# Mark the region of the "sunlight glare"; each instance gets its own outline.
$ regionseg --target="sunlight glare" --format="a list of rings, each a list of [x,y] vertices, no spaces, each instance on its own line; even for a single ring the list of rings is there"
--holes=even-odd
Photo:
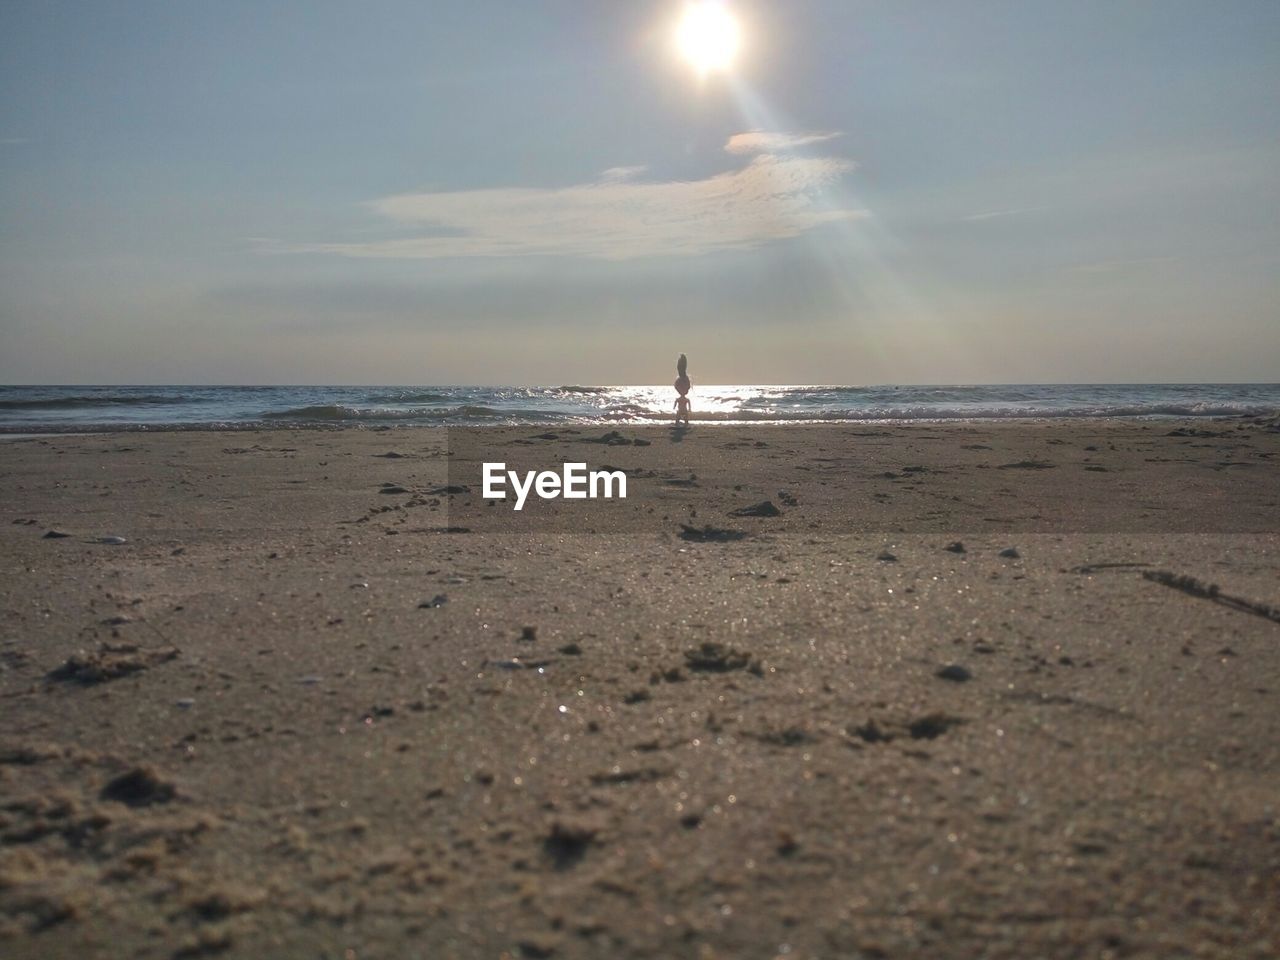
[[[677,29],[676,38],[677,49],[687,62],[703,75],[729,70],[738,52],[741,44],[741,28],[737,19],[722,2],[715,0],[698,0],[688,4]]]

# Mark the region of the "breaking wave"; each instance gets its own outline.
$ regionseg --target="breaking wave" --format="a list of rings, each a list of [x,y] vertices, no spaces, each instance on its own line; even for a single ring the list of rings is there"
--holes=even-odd
[[[321,422],[433,421],[502,420],[517,422],[555,420],[561,418],[552,412],[523,409],[502,409],[480,405],[462,405],[450,407],[383,408],[368,408],[329,404],[323,404],[277,411],[267,411],[260,414],[261,420],[292,422],[316,421]]]

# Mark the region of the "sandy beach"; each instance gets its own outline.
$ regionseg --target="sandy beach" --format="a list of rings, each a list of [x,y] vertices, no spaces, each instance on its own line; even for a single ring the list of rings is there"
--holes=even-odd
[[[0,953],[9,958],[883,958],[1273,958],[1280,950],[1280,439],[1273,421],[1241,420],[697,427],[682,437],[624,429],[585,455],[637,476],[619,513],[560,502],[524,520],[457,487],[473,461],[445,455],[459,440],[437,429],[121,433],[20,439],[0,444]],[[510,430],[492,433],[494,447],[556,463],[575,458],[604,431]]]

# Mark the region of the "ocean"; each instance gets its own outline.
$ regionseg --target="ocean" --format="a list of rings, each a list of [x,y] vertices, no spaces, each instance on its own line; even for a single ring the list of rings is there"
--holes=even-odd
[[[464,425],[561,423],[607,424],[660,422],[672,418],[676,394],[671,386],[447,387],[263,386],[0,386],[0,433],[23,433],[191,429],[229,430],[258,427],[371,427],[381,425]],[[774,422],[978,420],[1022,418],[1171,417],[1266,416],[1280,414],[1280,384],[840,386],[695,385],[691,394],[694,422]]]

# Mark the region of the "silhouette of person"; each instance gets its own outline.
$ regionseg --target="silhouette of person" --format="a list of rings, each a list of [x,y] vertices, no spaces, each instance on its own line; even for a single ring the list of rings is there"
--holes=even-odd
[[[675,404],[677,422],[683,419],[687,423],[689,419],[691,407],[688,395],[691,386],[691,382],[687,374],[687,357],[682,353],[677,360],[677,378],[674,383],[678,396]]]

